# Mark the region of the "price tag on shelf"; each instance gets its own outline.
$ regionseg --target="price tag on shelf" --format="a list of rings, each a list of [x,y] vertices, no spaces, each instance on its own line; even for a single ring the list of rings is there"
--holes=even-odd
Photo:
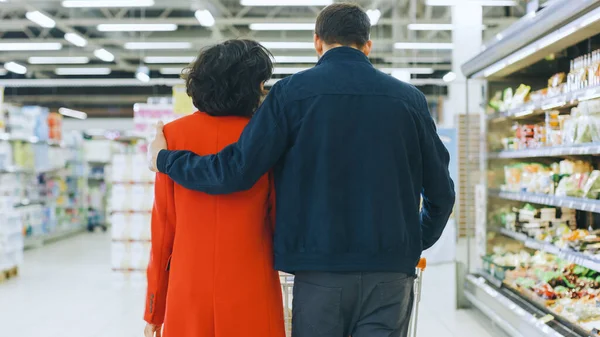
[[[547,314],[547,315],[540,318],[539,321],[544,324],[545,324],[553,320],[554,320],[554,316],[553,316],[549,314]]]
[[[543,246],[542,245],[541,243],[535,240],[531,239],[527,239],[524,243],[526,247],[531,248],[529,249],[541,250]]]

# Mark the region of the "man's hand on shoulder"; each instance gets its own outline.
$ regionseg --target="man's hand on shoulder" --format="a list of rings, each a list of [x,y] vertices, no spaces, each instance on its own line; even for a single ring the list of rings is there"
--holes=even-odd
[[[162,149],[167,150],[167,143],[163,131],[164,124],[160,120],[156,125],[156,133],[155,137],[149,145],[148,147],[147,158],[150,171],[158,172],[157,165],[157,160],[158,154]]]

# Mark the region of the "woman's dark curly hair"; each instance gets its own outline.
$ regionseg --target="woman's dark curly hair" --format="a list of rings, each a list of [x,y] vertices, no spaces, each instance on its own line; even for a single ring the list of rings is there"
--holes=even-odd
[[[212,116],[238,116],[251,117],[260,104],[263,93],[261,84],[271,77],[273,69],[270,52],[256,41],[237,39],[232,39],[205,49],[201,51],[198,57],[194,62],[184,69],[182,78],[186,81],[187,93],[191,98],[196,108]]]

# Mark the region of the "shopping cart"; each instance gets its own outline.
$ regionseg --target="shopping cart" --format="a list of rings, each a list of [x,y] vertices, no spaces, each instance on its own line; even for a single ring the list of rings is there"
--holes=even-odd
[[[421,258],[416,268],[416,276],[414,286],[414,300],[413,309],[410,320],[409,326],[409,330],[408,337],[416,337],[417,335],[418,316],[419,306],[421,295],[422,284],[423,272],[426,268],[426,258]]]
[[[294,281],[294,276],[280,272],[280,279],[283,295],[286,336],[291,337],[292,315],[293,289]],[[409,337],[416,337],[417,332],[418,314],[419,305],[421,296],[421,292],[423,272],[426,267],[426,258],[421,258],[416,269],[416,276],[414,286],[414,303],[409,326]]]

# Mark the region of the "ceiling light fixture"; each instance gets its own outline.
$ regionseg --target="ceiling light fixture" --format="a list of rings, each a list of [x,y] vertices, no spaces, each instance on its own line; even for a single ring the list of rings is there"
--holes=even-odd
[[[30,11],[25,13],[25,15],[27,19],[40,26],[44,28],[53,28],[56,26],[56,22],[51,18],[39,11]]]
[[[173,63],[175,64],[179,63],[188,64],[192,62],[197,58],[193,56],[146,56],[144,59],[144,63],[155,64],[169,64]]]
[[[413,68],[379,68],[379,70],[386,73],[391,74],[395,72],[407,72],[413,74],[433,74],[435,70],[432,68],[420,68],[417,67]]]
[[[89,63],[89,57],[80,57],[29,57],[28,63],[33,64],[84,64]]]
[[[98,30],[104,32],[130,32],[153,31],[176,31],[179,27],[175,24],[99,24],[97,27]]]
[[[90,8],[95,7],[95,8],[118,7],[149,7],[154,5],[154,0],[130,0],[126,1],[118,0],[67,0],[62,2],[62,7],[73,8]]]
[[[133,50],[156,49],[188,49],[192,48],[192,44],[189,42],[128,42],[123,45],[125,49]]]
[[[272,49],[313,49],[314,47],[314,43],[312,42],[260,42],[265,48]]]
[[[110,62],[114,61],[115,58],[114,55],[105,49],[101,48],[103,49],[97,49],[94,51],[94,55],[101,60],[106,62]]]
[[[59,50],[63,47],[61,43],[49,42],[43,43],[45,42],[25,43],[26,42],[20,43],[10,43],[8,42],[4,43],[0,42],[0,51],[26,51],[41,50],[39,51],[46,50]]]
[[[417,31],[423,30],[440,31],[450,31],[452,30],[454,25],[452,24],[427,24],[411,23],[413,24],[408,24],[407,28],[410,30]]]
[[[430,50],[437,50],[435,49],[452,50],[453,48],[453,43],[429,43],[407,42],[399,42],[394,44],[394,49],[407,49]]]
[[[240,4],[243,6],[299,6],[303,7],[310,6],[327,6],[333,3],[333,0],[240,0]]]
[[[79,47],[84,47],[87,45],[88,41],[84,38],[81,36],[75,33],[66,33],[63,38],[72,44]]]
[[[377,24],[381,16],[381,11],[378,9],[370,9],[366,11],[366,13],[370,20],[371,26],[373,26]]]
[[[455,80],[457,77],[456,73],[455,73],[451,71],[447,73],[442,78],[444,82],[449,83]]]
[[[410,72],[398,69],[391,72],[391,76],[401,81],[409,83],[411,79],[411,74]]]
[[[82,68],[68,67],[61,68],[55,68],[55,75],[65,76],[88,75],[108,75],[112,72],[110,68],[102,67],[86,67]]]
[[[206,27],[211,27],[215,25],[215,20],[213,16],[210,11],[205,9],[206,10],[197,10],[194,14],[200,25]]]
[[[275,63],[314,63],[318,62],[318,57],[316,56],[274,56]]]
[[[135,76],[139,81],[144,82],[149,82],[150,80],[150,71],[148,67],[144,66],[139,66],[135,74]]]
[[[249,25],[250,30],[259,31],[302,31],[306,30],[307,31],[311,31],[315,29],[315,23],[253,23]]]
[[[183,69],[182,67],[176,68],[178,67],[171,67],[173,68],[167,67],[163,68],[160,68],[159,71],[161,74],[166,75],[181,75]]]
[[[285,75],[293,74],[309,69],[311,69],[307,67],[274,67],[273,74],[287,74]]]
[[[8,62],[4,64],[4,69],[6,69],[8,71],[18,74],[26,74],[27,72],[27,68],[24,66],[15,62]]]
[[[58,111],[61,115],[78,119],[84,120],[88,117],[87,113],[80,111],[67,108],[63,107],[62,107],[58,109]]]
[[[427,0],[425,5],[432,6],[453,6],[461,4],[470,4],[484,6],[511,7],[517,5],[517,2],[513,0],[469,0],[465,2],[464,0]]]

